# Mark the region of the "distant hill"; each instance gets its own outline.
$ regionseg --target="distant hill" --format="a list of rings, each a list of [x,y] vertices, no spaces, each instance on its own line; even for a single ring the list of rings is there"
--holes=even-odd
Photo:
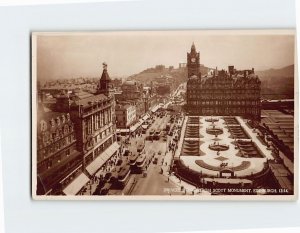
[[[284,98],[294,98],[294,65],[290,65],[279,69],[271,69],[263,71],[257,71],[255,72],[259,77],[262,83],[261,85],[263,98],[271,99]]]
[[[160,69],[153,68],[149,68],[137,74],[135,74],[127,78],[127,80],[133,80],[146,84],[150,85],[151,82],[155,82],[162,76],[170,76],[174,78],[174,82],[178,85],[183,82],[185,81],[187,75],[186,71],[187,70],[183,68],[179,69],[159,68]]]
[[[255,73],[260,76],[260,77],[264,79],[264,78],[269,76],[274,77],[293,77],[294,75],[294,65],[290,65],[279,69],[270,69],[262,71],[256,71]]]
[[[162,76],[164,75],[168,75],[173,77],[176,85],[177,86],[181,83],[186,82],[187,78],[187,69],[185,68],[178,68],[174,69],[174,68],[171,69],[167,68],[162,68],[165,66],[158,66],[155,68],[149,68],[137,74],[135,74],[127,78],[127,80],[133,80],[141,82],[145,84],[150,84],[152,80],[154,82]],[[203,74],[206,74],[208,71],[210,69],[204,66],[201,66],[199,71]]]

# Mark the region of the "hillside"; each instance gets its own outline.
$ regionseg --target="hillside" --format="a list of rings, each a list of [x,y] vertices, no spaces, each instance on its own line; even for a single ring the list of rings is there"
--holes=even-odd
[[[167,75],[172,76],[177,87],[180,83],[186,82],[187,78],[187,72],[186,68],[179,68],[175,69],[163,68],[165,67],[161,65],[154,68],[149,68],[137,74],[135,74],[127,78],[127,80],[133,80],[141,82],[145,84],[150,84],[152,80],[154,83],[156,80],[162,76]],[[209,68],[208,68],[204,66],[200,66],[200,71],[203,75],[207,73]]]
[[[263,98],[271,99],[284,98],[294,98],[294,65],[290,65],[279,69],[271,69],[263,71],[256,71],[256,73],[259,77],[262,83],[261,85],[262,89],[262,94]]]
[[[166,69],[160,69],[150,68],[139,73],[131,76],[126,79],[129,80],[134,80],[146,84],[150,85],[151,82],[154,82],[162,76],[168,75],[166,76],[172,76],[176,85],[176,86],[185,81],[186,81],[186,75],[187,77],[186,70],[187,69],[170,69],[164,68]]]
[[[260,77],[264,79],[266,77],[289,77],[294,76],[294,65],[290,65],[279,69],[270,69],[262,71],[256,71],[256,74],[260,76]]]

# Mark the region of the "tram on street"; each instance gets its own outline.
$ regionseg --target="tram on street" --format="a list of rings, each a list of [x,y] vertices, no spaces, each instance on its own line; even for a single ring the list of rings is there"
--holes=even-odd
[[[136,161],[136,168],[135,166],[136,173],[137,173],[141,174],[145,169],[146,160],[146,156],[147,155],[144,154],[140,155]]]
[[[144,150],[145,146],[145,144],[143,143],[139,143],[141,144],[138,144],[137,148],[137,152],[140,153]]]
[[[130,176],[129,176],[131,172],[130,167],[128,164],[127,166],[123,167],[120,171],[118,175],[118,185],[120,188],[124,188],[127,183],[128,183]]]

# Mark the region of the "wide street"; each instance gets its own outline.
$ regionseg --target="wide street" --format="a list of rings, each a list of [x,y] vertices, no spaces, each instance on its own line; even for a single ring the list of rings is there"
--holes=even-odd
[[[128,146],[128,149],[133,153],[137,153],[136,149],[138,144],[145,142],[145,147],[144,152],[147,157],[147,161],[149,161],[149,165],[146,171],[147,175],[146,177],[141,174],[131,174],[131,182],[128,183],[124,189],[125,190],[124,194],[137,195],[168,195],[172,193],[184,193],[180,190],[180,186],[169,180],[169,171],[170,165],[172,158],[172,152],[168,150],[169,141],[170,143],[175,135],[171,136],[167,136],[166,142],[161,135],[159,140],[145,140],[151,130],[164,129],[170,120],[170,114],[162,117],[154,116],[154,121],[150,127],[147,130],[146,134],[142,134],[141,136],[132,137]],[[157,158],[157,162],[158,163],[154,162],[154,158]]]

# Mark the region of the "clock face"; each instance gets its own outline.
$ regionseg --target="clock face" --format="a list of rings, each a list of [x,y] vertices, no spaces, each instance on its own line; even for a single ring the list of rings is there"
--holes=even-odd
[[[194,58],[192,58],[191,61],[194,62],[197,60]]]

